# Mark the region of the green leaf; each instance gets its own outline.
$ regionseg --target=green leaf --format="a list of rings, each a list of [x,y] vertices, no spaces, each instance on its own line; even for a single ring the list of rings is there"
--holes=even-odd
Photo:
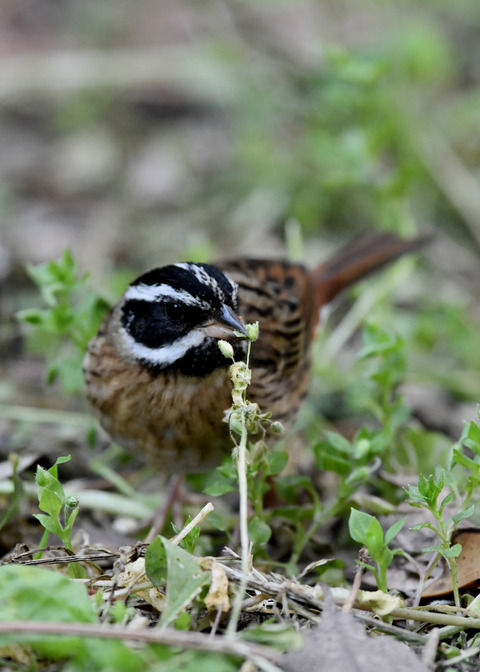
[[[236,481],[237,477],[237,470],[231,455],[226,455],[222,461],[221,467],[217,467],[217,471],[221,474],[227,479]]]
[[[333,448],[329,442],[325,441],[322,441],[313,446],[315,458],[316,468],[322,471],[330,471],[346,478],[351,473],[352,467],[352,460],[347,456]]]
[[[419,500],[423,501],[424,499],[417,486],[411,485],[409,485],[406,489],[407,494],[410,500]]]
[[[56,494],[62,503],[65,499],[65,495],[63,487],[54,473],[56,474],[57,468],[57,462],[48,471],[43,469],[40,465],[37,465],[36,476],[36,483],[41,488],[47,489]]]
[[[229,478],[226,477],[217,469],[209,473],[207,486],[202,489],[204,493],[210,496],[219,496],[234,491],[236,487]]]
[[[372,558],[378,561],[381,556],[383,545],[384,547],[384,537],[382,528],[378,520],[373,517],[366,533],[366,545]]]
[[[75,583],[60,573],[36,567],[29,567],[18,565],[2,565],[0,569],[0,590],[2,605],[0,612],[0,622],[19,621],[30,621],[76,623],[97,623],[97,616],[84,585]],[[87,646],[86,641],[79,637],[54,637],[26,634],[0,636],[0,647],[16,642],[28,642],[40,654],[54,660],[68,658],[80,652]]]
[[[461,544],[455,544],[449,548],[445,549],[441,552],[444,557],[447,558],[455,558],[459,556],[461,554],[462,548]]]
[[[453,501],[454,495],[453,497],[453,493],[448,493],[442,501],[439,508],[439,512],[441,515],[443,511],[446,506]]]
[[[299,632],[291,625],[287,623],[277,623],[268,622],[243,630],[240,634],[241,638],[246,640],[273,647],[278,650],[285,652],[293,649],[297,649],[301,647],[303,643],[303,639]]]
[[[395,538],[402,528],[406,522],[406,518],[403,518],[395,523],[386,531],[385,536],[385,545],[389,545],[394,538]]]
[[[163,584],[167,577],[167,562],[165,548],[161,537],[157,536],[150,544],[145,551],[145,568],[147,576],[152,583],[157,587],[163,585]]]
[[[224,518],[217,510],[210,512],[208,519],[211,526],[216,529],[223,532],[227,531],[229,528],[229,521]]]
[[[61,539],[63,534],[63,530],[59,522],[53,518],[47,515],[41,514],[33,514],[33,517],[35,517],[47,531],[56,535]]]
[[[352,468],[350,465],[350,472],[347,478],[346,477],[345,483],[353,485],[359,483],[364,483],[367,479],[371,472],[373,465],[369,466],[361,466],[357,468]]]
[[[281,473],[285,467],[288,461],[289,457],[289,453],[285,451],[272,450],[269,454],[267,460],[267,467],[265,471],[267,475],[276,475]]]
[[[46,488],[40,488],[39,493],[39,509],[55,518],[59,516],[63,506],[63,500],[54,492]]]
[[[253,517],[250,521],[248,526],[248,530],[250,539],[254,545],[267,543],[271,537],[272,531],[270,527],[266,522],[261,519],[257,517]]]
[[[437,499],[443,489],[445,481],[445,473],[443,469],[438,469],[435,475],[431,474],[427,477],[422,475],[419,476],[418,485],[418,489],[420,493],[420,497],[430,506],[436,506]]]
[[[466,468],[474,473],[478,472],[480,465],[470,458],[464,453],[462,448],[455,447],[453,451],[453,459],[454,463],[458,464]]]
[[[17,312],[16,316],[19,321],[29,324],[33,326],[39,326],[43,324],[44,320],[44,312],[38,309],[25,309]]]
[[[201,528],[197,525],[184,537],[180,543],[181,547],[185,549],[188,552],[193,554],[199,537],[201,532]],[[172,527],[174,531],[175,535],[179,534],[181,530],[172,522]],[[189,524],[192,519],[190,515],[185,522],[185,526]]]
[[[480,445],[480,428],[476,423],[472,421],[469,426],[468,431],[468,438],[470,439],[478,445],[479,443]]]
[[[160,627],[164,628],[176,620],[179,615],[194,599],[200,592],[203,586],[209,582],[210,574],[200,569],[198,558],[191,555],[165,538],[161,537],[165,551],[167,563],[167,575],[168,579],[166,593],[166,604],[160,620]]]
[[[360,544],[367,545],[367,537],[369,529],[374,517],[367,513],[351,508],[349,520],[349,532],[351,537]]]
[[[73,509],[69,515],[68,516],[68,520],[66,521],[65,528],[66,531],[71,532],[72,528],[80,509],[78,507],[74,509]]]
[[[175,629],[180,630],[188,631],[190,628],[190,614],[186,611],[182,613],[181,613],[175,621],[174,625]]]
[[[329,445],[334,448],[339,452],[347,455],[352,453],[353,447],[351,443],[342,435],[336,432],[326,431],[325,434],[327,438]]]
[[[43,487],[48,487],[53,477],[49,472],[39,465],[37,465],[36,474],[36,482],[38,486]]]
[[[67,463],[68,462],[71,460],[71,455],[67,455],[65,456],[59,456],[56,461],[54,466],[56,466]]]
[[[388,568],[393,560],[394,555],[392,551],[386,546],[384,546],[379,557],[377,561],[380,567]]]
[[[452,520],[455,525],[456,525],[463,520],[470,518],[474,513],[475,511],[475,507],[476,506],[472,505],[466,509],[459,512],[453,516]]]

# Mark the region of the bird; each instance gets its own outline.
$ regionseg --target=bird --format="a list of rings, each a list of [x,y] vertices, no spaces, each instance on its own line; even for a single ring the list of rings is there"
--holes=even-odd
[[[331,259],[311,270],[300,264],[282,260],[241,257],[220,260],[213,264],[180,262],[149,270],[133,281],[105,318],[96,336],[90,341],[83,363],[87,397],[100,424],[113,441],[129,453],[168,475],[207,471],[219,465],[234,446],[223,414],[231,405],[232,386],[229,369],[231,362],[220,352],[219,339],[230,341],[236,360],[246,357],[247,340],[239,337],[246,332],[245,324],[259,322],[259,338],[252,345],[250,359],[252,375],[247,397],[287,428],[291,427],[308,392],[311,373],[311,352],[322,309],[353,283],[423,245],[425,236],[406,240],[388,232],[372,232],[341,248]]]

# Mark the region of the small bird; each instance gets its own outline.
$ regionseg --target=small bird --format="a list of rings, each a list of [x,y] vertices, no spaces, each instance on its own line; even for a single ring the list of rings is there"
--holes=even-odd
[[[220,261],[214,265],[182,262],[150,270],[131,283],[120,300],[106,317],[98,333],[90,342],[83,364],[87,396],[100,423],[113,440],[127,451],[168,474],[193,473],[207,470],[219,465],[224,454],[233,449],[227,424],[223,420],[224,412],[231,404],[230,364],[218,347],[218,339],[231,340],[236,360],[245,356],[247,343],[234,332],[245,333],[245,323],[260,322],[259,338],[252,346],[250,361],[252,380],[247,397],[289,428],[308,390],[311,368],[311,349],[321,309],[352,283],[422,245],[424,238],[403,240],[390,233],[372,233],[343,248],[330,260],[311,271],[299,264],[265,259],[239,258]]]

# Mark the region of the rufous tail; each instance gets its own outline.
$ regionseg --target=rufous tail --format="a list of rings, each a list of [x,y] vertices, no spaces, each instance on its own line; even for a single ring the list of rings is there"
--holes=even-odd
[[[406,240],[388,232],[374,232],[366,235],[340,249],[333,258],[313,270],[312,275],[314,283],[318,309],[329,303],[346,288],[369,274],[378,270],[405,254],[417,250],[428,242],[432,237],[424,236]]]

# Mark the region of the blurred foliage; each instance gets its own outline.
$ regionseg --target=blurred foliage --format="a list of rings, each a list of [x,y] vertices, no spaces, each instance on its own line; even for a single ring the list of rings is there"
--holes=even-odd
[[[443,197],[425,167],[416,142],[417,124],[432,123],[432,109],[444,124],[449,113],[448,89],[453,86],[460,67],[454,47],[439,21],[432,16],[402,20],[400,25],[390,26],[378,42],[354,49],[336,44],[319,44],[318,66],[301,69],[285,59],[263,72],[250,66],[240,53],[234,63],[245,88],[235,118],[234,138],[237,163],[222,189],[248,201],[267,203],[271,212],[298,219],[306,232],[313,233],[320,227],[346,231],[375,226],[393,229],[405,234],[412,233],[421,221],[434,221],[444,208]]]
[[[27,272],[38,288],[43,301],[48,307],[40,309],[33,308],[20,311],[17,315],[18,319],[31,326],[30,347],[35,351],[40,352],[45,356],[48,363],[47,379],[50,384],[59,377],[65,389],[71,393],[83,388],[83,378],[81,362],[89,341],[96,332],[109,306],[97,293],[87,286],[88,274],[80,276],[70,251],[66,250],[60,260],[28,267]]]

